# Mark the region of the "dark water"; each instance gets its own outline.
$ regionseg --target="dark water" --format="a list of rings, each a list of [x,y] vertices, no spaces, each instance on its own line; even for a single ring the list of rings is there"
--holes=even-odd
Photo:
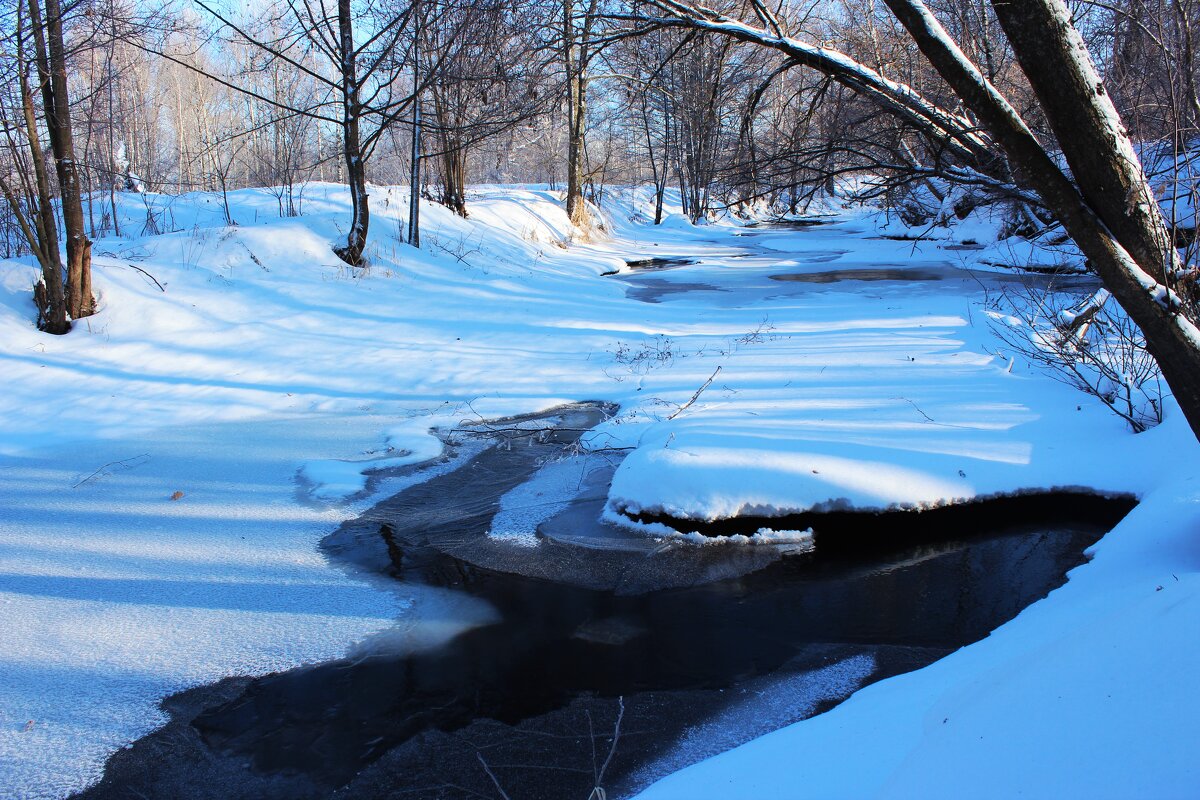
[[[751,223],[745,226],[752,229],[765,228],[777,230],[803,230],[819,226],[834,224],[838,220],[834,217],[806,217],[808,218],[773,220]]]
[[[628,267],[641,271],[651,271],[676,268],[697,263],[694,258],[678,256],[658,256],[625,261]]]
[[[775,274],[769,277],[774,280],[804,283],[831,283],[843,281],[934,281],[943,279],[941,274],[932,270],[899,267],[895,268],[867,268]]]
[[[1090,546],[1129,506],[1074,498],[953,512],[932,524],[936,537],[921,536],[914,516],[839,515],[824,529],[819,515],[807,520],[816,530],[816,549],[653,543],[596,523],[602,484],[584,490],[584,498],[543,526],[556,534],[533,548],[519,548],[485,535],[504,493],[529,478],[540,463],[574,441],[605,412],[587,405],[559,410],[549,418],[492,423],[508,444],[486,450],[461,468],[392,497],[331,536],[325,545],[333,556],[358,566],[469,594],[495,609],[496,622],[469,630],[436,650],[415,654],[376,653],[246,681],[177,722],[175,750],[148,736],[88,797],[164,796],[269,797],[498,797],[497,781],[512,798],[587,798],[610,748],[614,755],[602,781],[612,797],[624,796],[669,770],[834,704],[865,682],[921,666],[981,637],[1057,586]],[[781,687],[803,686],[803,699],[781,695],[768,721],[748,703]],[[719,741],[695,733],[711,720],[744,720],[711,725]]]

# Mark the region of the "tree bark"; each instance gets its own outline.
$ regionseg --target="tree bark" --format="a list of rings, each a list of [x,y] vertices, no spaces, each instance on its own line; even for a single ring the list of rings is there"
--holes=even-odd
[[[579,30],[575,24],[574,0],[563,0],[563,27],[564,67],[567,87],[568,143],[566,211],[572,223],[585,230],[591,221],[583,196],[586,163],[587,65],[586,44],[578,40],[587,34],[588,20],[583,21],[585,30]]]
[[[67,260],[66,299],[67,311],[74,320],[96,313],[91,281],[91,243],[86,234],[80,184],[75,156],[67,87],[66,60],[62,29],[62,11],[58,0],[46,0],[44,26],[38,0],[30,0],[29,7],[37,54],[37,66],[42,87],[45,117],[58,180],[66,240]]]
[[[468,216],[465,197],[466,165],[467,153],[460,144],[447,140],[443,140],[442,165],[443,175],[442,204],[449,208],[464,219]]]
[[[17,32],[17,79],[25,125],[25,138],[34,172],[36,203],[34,215],[34,229],[29,229],[15,195],[5,186],[5,197],[12,208],[14,216],[22,222],[25,236],[42,269],[41,288],[34,289],[38,318],[37,323],[41,330],[58,335],[71,330],[71,323],[67,319],[66,291],[62,281],[62,260],[59,254],[59,230],[54,218],[54,206],[50,191],[50,181],[46,166],[46,157],[37,133],[37,120],[34,110],[34,94],[29,84],[29,66],[24,57],[25,44],[21,26]]]
[[[369,226],[369,207],[365,168],[360,135],[360,119],[363,112],[360,96],[353,33],[351,0],[338,0],[340,73],[343,107],[342,123],[344,158],[347,182],[350,190],[352,203],[352,219],[345,247],[335,249],[335,253],[344,261],[353,266],[362,266]]]
[[[420,209],[422,170],[422,150],[421,146],[422,132],[421,110],[420,95],[413,98],[412,119],[412,131],[410,165],[410,188],[408,230],[408,243],[414,247],[420,248]],[[416,83],[416,74],[414,69],[414,83]]]
[[[1083,40],[1072,24],[1069,11],[1060,2],[1044,0],[1014,2],[992,0],[997,16],[1021,67],[1031,83],[1083,197],[1133,257],[1159,283],[1169,284],[1179,270],[1179,259],[1139,160]]]

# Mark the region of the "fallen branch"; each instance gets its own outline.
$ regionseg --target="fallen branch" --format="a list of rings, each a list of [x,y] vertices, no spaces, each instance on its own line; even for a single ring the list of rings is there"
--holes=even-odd
[[[722,367],[718,366],[711,376],[697,390],[689,400],[668,417],[668,421],[674,419],[678,416],[685,410],[695,403],[702,393],[711,385],[715,378],[721,371]]]
[[[132,264],[127,264],[125,265],[141,273],[153,281],[156,286],[163,292],[165,293],[165,289],[163,286],[154,276],[144,269]]]
[[[110,467],[120,466],[127,469],[137,466],[150,459],[150,455],[145,453],[136,456],[107,463],[103,465],[71,487],[73,489],[83,485],[98,477],[106,470]]]
[[[1058,313],[1062,323],[1060,326],[1066,338],[1074,337],[1082,340],[1086,335],[1087,329],[1091,322],[1102,309],[1112,295],[1105,289],[1101,289],[1074,309],[1064,310]]]
[[[625,710],[624,697],[620,696],[618,700],[618,715],[615,722],[612,742],[607,756],[596,777],[596,784],[589,800],[606,800],[606,793],[602,786],[604,776],[616,752],[621,736],[621,727]]]
[[[505,792],[497,778],[489,766],[481,753],[477,751],[477,757],[486,773],[493,783],[497,791],[504,800],[510,800],[509,795]]]

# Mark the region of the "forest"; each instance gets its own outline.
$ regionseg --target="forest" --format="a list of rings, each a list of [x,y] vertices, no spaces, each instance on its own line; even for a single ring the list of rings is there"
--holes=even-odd
[[[0,621],[13,636],[0,668],[0,792],[16,797],[550,797],[1191,796],[1200,786],[1189,672],[1200,666],[1195,448],[1200,445],[1200,2],[1182,0],[253,0],[0,0],[0,330]]]

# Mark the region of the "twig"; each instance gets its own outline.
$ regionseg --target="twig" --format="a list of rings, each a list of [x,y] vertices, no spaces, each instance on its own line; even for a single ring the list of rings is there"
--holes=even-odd
[[[163,286],[154,276],[144,269],[132,264],[127,264],[125,265],[141,273],[153,281],[156,286],[163,292],[165,293],[165,289]]]
[[[614,727],[614,731],[613,740],[608,755],[600,769],[596,781],[596,785],[593,795],[598,800],[604,800],[605,796],[604,791],[601,787],[604,775],[611,761],[615,754],[621,734],[621,726],[625,709],[623,696],[619,696],[619,712]]]
[[[107,463],[98,468],[92,473],[74,485],[70,488],[76,488],[87,483],[97,477],[108,468],[118,465],[126,465],[130,462],[140,459],[149,459],[150,455],[145,453],[132,457]],[[138,466],[136,464],[127,466]]]
[[[936,421],[925,413],[915,402],[908,398],[904,397],[898,397],[897,399],[907,402],[923,417],[928,421],[932,423]]]
[[[600,781],[599,777],[596,748],[596,739],[592,717],[589,709],[585,709],[585,714],[588,724],[589,738],[591,746],[592,766],[594,786],[599,786]]]
[[[551,426],[538,428],[525,428],[515,427],[495,428],[482,426],[478,428],[453,428],[448,432],[453,433],[494,434],[534,435],[555,432],[576,432],[585,433],[592,430],[591,428],[572,428]]]
[[[481,753],[477,751],[477,757],[483,768],[493,783],[503,800],[511,800],[492,771]]]
[[[720,372],[722,367],[718,366],[711,376],[707,380],[704,384],[700,386],[690,399],[667,418],[668,420],[672,420],[681,414],[685,410],[692,405],[713,381]]]

